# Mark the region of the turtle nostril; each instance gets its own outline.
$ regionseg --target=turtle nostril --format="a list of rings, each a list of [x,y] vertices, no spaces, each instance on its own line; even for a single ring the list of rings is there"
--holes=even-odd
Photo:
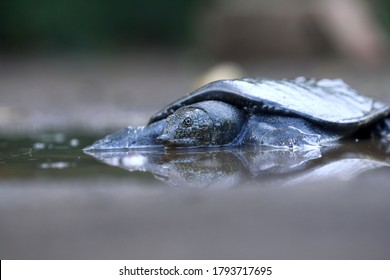
[[[158,143],[165,143],[169,140],[169,136],[167,134],[163,134],[159,136],[156,138],[156,139]]]

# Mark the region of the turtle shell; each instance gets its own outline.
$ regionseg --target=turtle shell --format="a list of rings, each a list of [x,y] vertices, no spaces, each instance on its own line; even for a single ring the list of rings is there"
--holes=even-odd
[[[290,80],[276,80],[249,78],[230,80],[221,80],[210,83],[179,99],[170,104],[151,117],[149,124],[167,117],[180,107],[207,100],[216,100],[229,103],[245,111],[249,114],[276,114],[300,117],[324,126],[335,128],[347,128],[352,129],[365,125],[390,114],[390,106],[382,102],[360,95],[340,79],[309,79],[301,77]]]

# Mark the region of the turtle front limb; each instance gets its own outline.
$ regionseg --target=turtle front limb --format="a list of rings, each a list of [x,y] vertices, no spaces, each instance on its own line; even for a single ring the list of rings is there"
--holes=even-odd
[[[260,144],[266,146],[286,148],[293,149],[302,149],[318,147],[320,146],[321,139],[321,135],[308,133],[304,132],[297,128],[289,126],[285,128],[279,128],[271,130],[264,134],[260,141]]]
[[[272,117],[262,119],[259,123],[260,118],[250,120],[241,144],[265,146],[284,149],[305,149],[319,147],[322,140],[323,139],[320,134],[315,133],[309,126],[302,121],[288,118],[283,119],[279,117],[272,118]],[[267,123],[263,121],[267,119]]]

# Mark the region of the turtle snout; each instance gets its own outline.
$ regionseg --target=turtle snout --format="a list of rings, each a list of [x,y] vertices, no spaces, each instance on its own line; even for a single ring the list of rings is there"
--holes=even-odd
[[[171,139],[168,134],[163,134],[159,136],[156,139],[158,143],[160,143],[164,144],[168,142],[169,142],[170,138]]]

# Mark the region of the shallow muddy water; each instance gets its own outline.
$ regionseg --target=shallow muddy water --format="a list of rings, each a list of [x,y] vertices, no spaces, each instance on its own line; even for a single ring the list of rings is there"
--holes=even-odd
[[[69,179],[94,177],[94,176],[115,178],[115,176],[126,177],[129,181],[133,178],[143,178],[145,184],[153,182],[161,182],[166,185],[178,188],[228,188],[241,187],[245,185],[255,186],[282,186],[330,180],[334,179],[351,180],[365,172],[371,172],[377,169],[388,169],[390,165],[390,144],[374,140],[350,140],[317,149],[301,150],[277,150],[268,148],[250,147],[237,148],[187,149],[119,150],[105,151],[83,151],[82,148],[93,142],[96,137],[67,133],[47,133],[33,137],[4,138],[0,140],[0,164],[2,168],[1,175],[3,179],[21,178],[30,179],[38,178],[57,179]]]
[[[2,167],[1,177],[4,179],[10,179],[21,178],[34,180],[34,178],[63,180],[64,179],[87,178],[96,174],[103,176],[116,176],[122,174],[112,168],[108,168],[91,157],[82,152],[82,148],[94,140],[97,136],[91,136],[79,135],[72,133],[61,133],[47,133],[37,136],[6,138],[0,139],[0,163]]]
[[[263,259],[377,259],[390,257],[388,238],[390,231],[390,156],[387,144],[369,140],[345,142],[341,145],[305,151],[276,150],[253,148],[132,151],[85,152],[81,149],[102,136],[83,135],[72,133],[46,133],[38,136],[5,138],[0,139],[0,258],[5,259],[62,259],[66,258],[109,259],[197,259],[201,258],[222,259],[252,258]]]

